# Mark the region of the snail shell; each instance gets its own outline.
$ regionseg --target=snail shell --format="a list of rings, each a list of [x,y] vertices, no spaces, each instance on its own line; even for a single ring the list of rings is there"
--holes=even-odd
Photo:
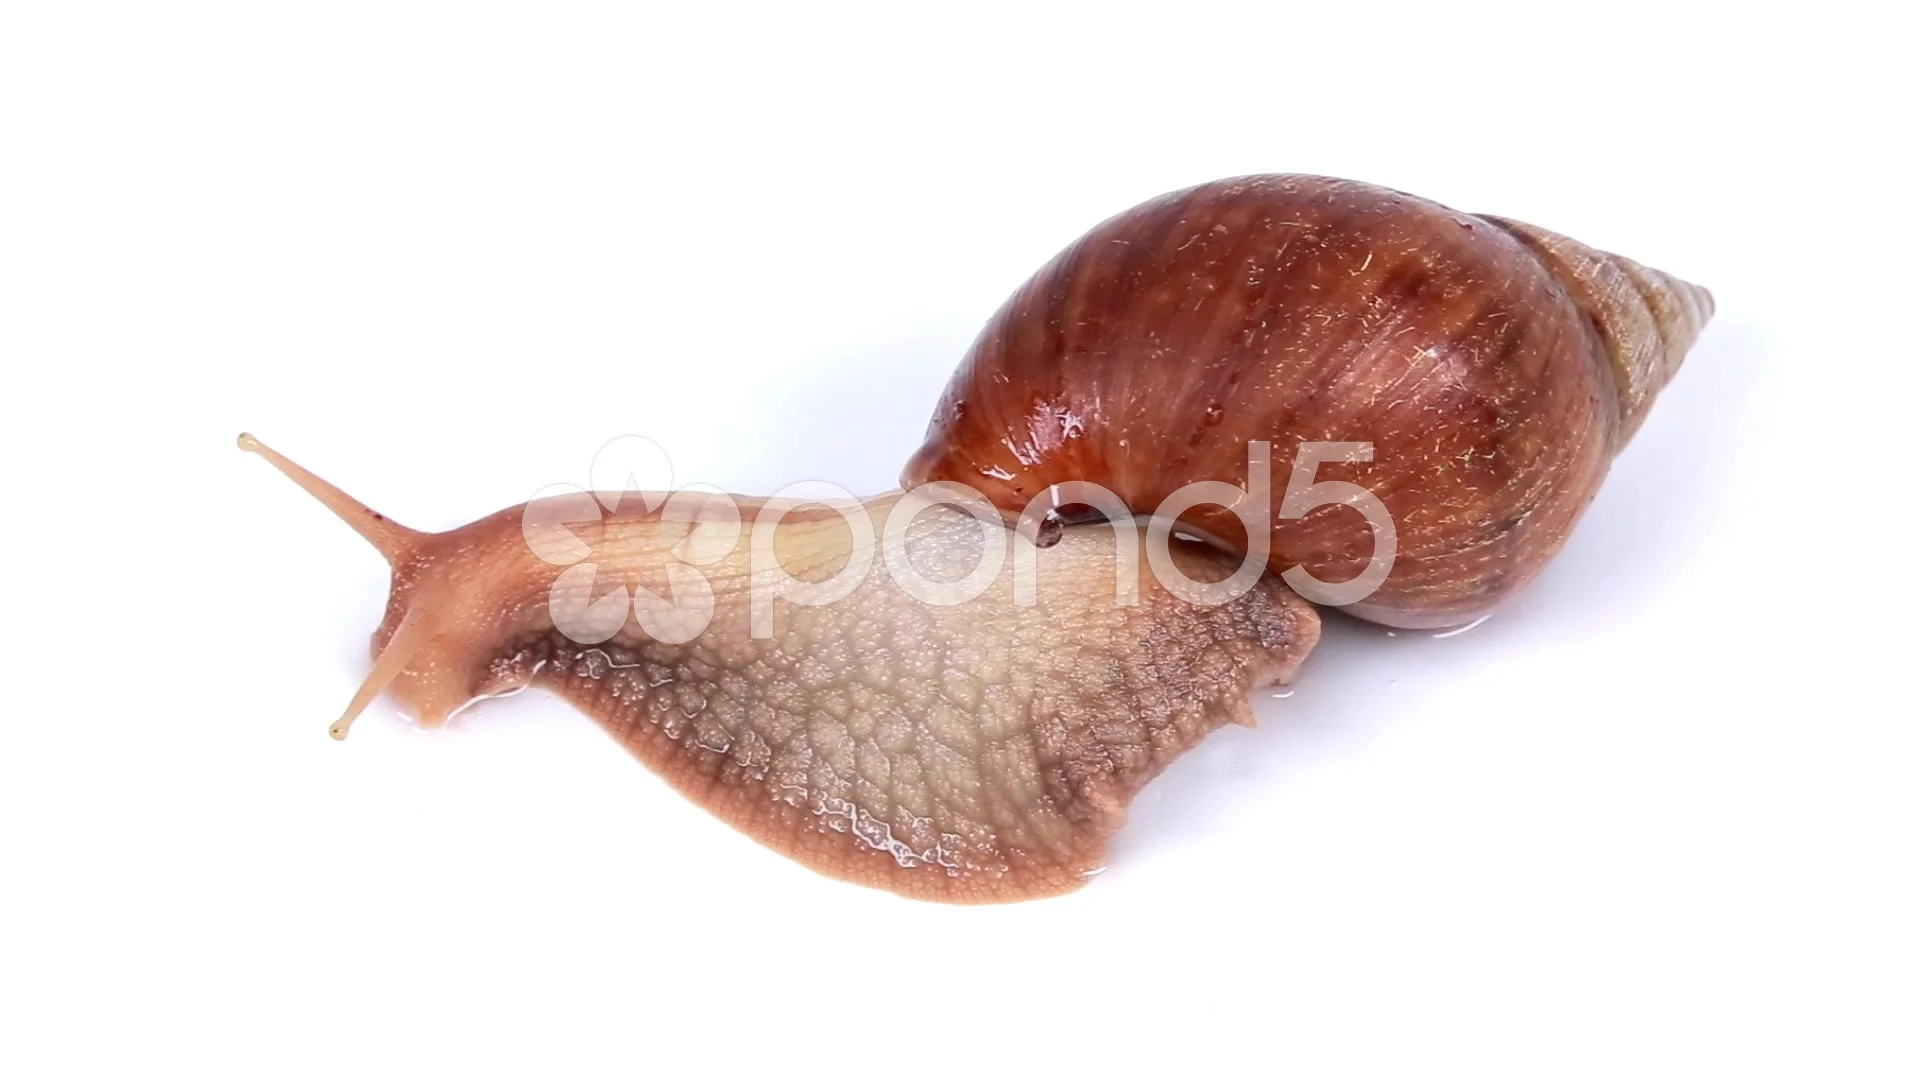
[[[1707,290],[1539,228],[1461,211],[1363,182],[1276,174],[1217,181],[1152,199],[1099,225],[1042,267],[990,320],[951,380],[902,483],[948,480],[972,485],[1010,515],[1064,481],[1091,481],[1112,490],[1134,513],[1149,514],[1179,487],[1201,480],[1249,485],[1249,442],[1271,443],[1271,570],[1300,566],[1323,583],[1359,576],[1375,552],[1373,527],[1351,507],[1324,506],[1293,518],[1279,515],[1299,446],[1310,440],[1371,443],[1371,461],[1324,461],[1311,479],[1358,483],[1385,505],[1397,534],[1395,557],[1382,585],[1347,611],[1390,626],[1444,626],[1475,619],[1533,578],[1563,542],[1713,311]],[[1226,507],[1202,504],[1180,520],[1224,545],[1245,550],[1245,531]]]

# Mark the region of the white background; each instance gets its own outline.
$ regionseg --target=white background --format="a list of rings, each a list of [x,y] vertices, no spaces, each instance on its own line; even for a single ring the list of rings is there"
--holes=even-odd
[[[1747,6],[1196,4],[1148,10],[956,4],[661,13],[563,4],[8,4],[0,18],[0,357],[5,373],[7,733],[0,764],[0,1071],[12,1076],[1094,1074],[1357,1076],[1914,1076],[1916,1053],[1916,724],[1911,692],[1914,387],[1913,88],[1900,32],[1857,7],[1822,3],[1789,20]],[[552,699],[490,703],[440,732],[416,732],[383,703],[339,746],[323,730],[363,675],[386,576],[367,546],[232,441],[245,427],[409,525],[445,529],[585,472],[596,447],[625,432],[664,443],[682,480],[759,493],[805,478],[870,492],[891,486],[954,362],[998,302],[1057,249],[1104,216],[1175,186],[1256,170],[1348,175],[1544,225],[1712,286],[1721,313],[1545,579],[1480,629],[1446,640],[1334,622],[1290,700],[1260,702],[1261,728],[1215,735],[1144,793],[1104,875],[1071,898],[988,910],[923,905],[821,879],[715,824]]]

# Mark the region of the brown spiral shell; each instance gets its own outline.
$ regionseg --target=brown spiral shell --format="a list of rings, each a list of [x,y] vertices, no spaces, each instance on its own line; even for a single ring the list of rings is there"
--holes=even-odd
[[[1371,462],[1324,462],[1313,479],[1353,481],[1384,502],[1397,530],[1397,555],[1382,586],[1347,611],[1390,626],[1444,626],[1472,620],[1533,578],[1556,551],[1712,313],[1706,290],[1531,225],[1455,211],[1419,197],[1359,182],[1294,174],[1220,180],[1159,197],[1107,220],[1060,253],[1019,289],[990,320],[949,384],[902,482],[955,481],[973,486],[1010,514],[1065,480],[1095,481],[1139,513],[1148,514],[1178,487],[1206,479],[1247,486],[1249,441],[1272,443],[1272,570],[1299,565],[1326,583],[1354,578],[1372,558],[1373,531],[1356,510],[1332,504],[1291,519],[1278,516],[1298,446],[1307,440],[1372,443]],[[1225,508],[1201,505],[1181,520],[1229,544],[1245,533]]]

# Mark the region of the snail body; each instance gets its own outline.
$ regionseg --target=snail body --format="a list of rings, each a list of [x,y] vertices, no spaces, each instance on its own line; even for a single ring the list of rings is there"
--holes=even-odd
[[[972,513],[894,493],[835,508],[699,495],[550,499],[514,506],[444,533],[417,533],[374,511],[247,435],[239,445],[269,460],[362,534],[392,567],[390,601],[373,638],[373,669],[331,730],[337,739],[379,694],[389,693],[423,726],[438,726],[477,700],[541,687],[571,702],[683,794],[753,839],[826,875],[918,898],[957,902],[1014,901],[1073,891],[1104,865],[1106,846],[1138,790],[1183,752],[1225,723],[1252,724],[1249,691],[1288,681],[1320,636],[1317,612],[1271,575],[1226,602],[1201,607],[1172,594],[1145,563],[1115,557],[1140,528],[1080,528],[1033,557],[1032,596],[1022,601],[1015,561],[1007,560],[970,595],[942,602],[874,552],[872,540],[898,521],[898,566],[981,565],[984,524]],[[1233,566],[1225,552],[1183,543],[1170,552],[1183,574],[1212,581]],[[797,591],[845,581],[829,602],[797,602]],[[674,601],[640,614],[637,590]],[[674,631],[684,614],[704,616],[697,635]],[[554,560],[555,548],[577,543],[584,562]],[[1016,539],[982,508],[999,540]]]
[[[1023,284],[985,326],[936,407],[925,443],[902,473],[905,486],[944,480],[973,486],[1010,515],[1067,481],[1091,482],[1114,492],[1134,513],[1151,514],[1179,487],[1205,480],[1250,487],[1248,443],[1270,444],[1269,568],[1301,567],[1319,582],[1345,582],[1365,572],[1376,550],[1375,529],[1354,510],[1333,505],[1296,515],[1282,505],[1303,443],[1366,443],[1372,459],[1326,461],[1309,480],[1353,482],[1383,503],[1397,533],[1390,572],[1350,613],[1391,626],[1443,626],[1474,620],[1532,579],[1553,556],[1713,311],[1706,290],[1531,225],[1472,214],[1371,184],[1278,174],[1217,181],[1152,199],[1093,228]],[[1244,552],[1247,532],[1226,505],[1200,505],[1180,517],[1197,532]]]

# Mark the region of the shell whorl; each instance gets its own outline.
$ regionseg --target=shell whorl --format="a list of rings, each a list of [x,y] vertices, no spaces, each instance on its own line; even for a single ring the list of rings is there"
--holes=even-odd
[[[1590,320],[1607,354],[1621,412],[1611,445],[1616,454],[1640,427],[1660,391],[1669,383],[1714,312],[1714,301],[1709,290],[1624,257],[1598,250],[1555,232],[1513,220],[1485,214],[1476,215],[1508,232],[1540,260]]]

